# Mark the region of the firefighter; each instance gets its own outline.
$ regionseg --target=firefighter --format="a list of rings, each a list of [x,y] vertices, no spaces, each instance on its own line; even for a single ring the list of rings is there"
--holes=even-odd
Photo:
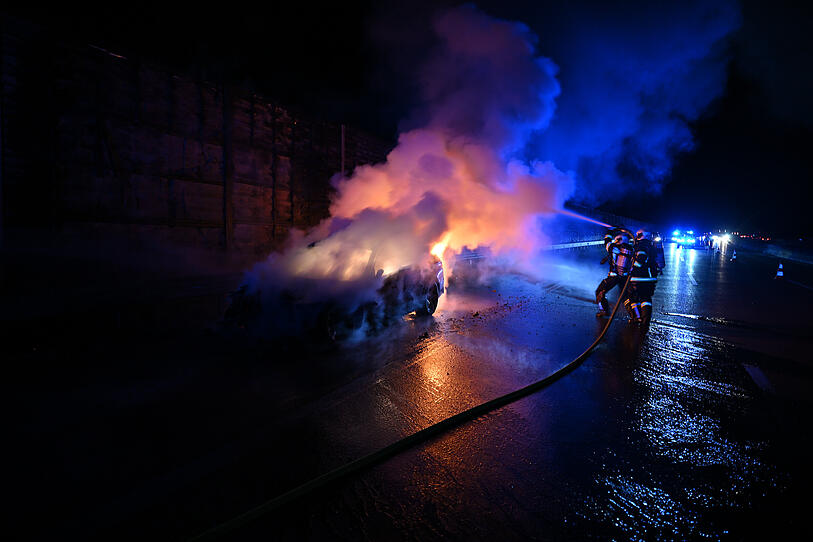
[[[625,300],[625,304],[632,320],[645,326],[650,323],[652,312],[652,297],[654,293],[660,269],[658,262],[657,247],[652,243],[651,234],[641,229],[636,233],[634,261],[632,266],[630,284],[632,290],[629,297]]]
[[[616,286],[622,286],[626,280],[632,265],[633,248],[629,236],[622,232],[614,236],[609,233],[604,237],[604,243],[607,254],[601,263],[609,262],[608,276],[602,280],[595,291],[598,308],[597,317],[604,317],[609,316],[609,304],[605,295]]]

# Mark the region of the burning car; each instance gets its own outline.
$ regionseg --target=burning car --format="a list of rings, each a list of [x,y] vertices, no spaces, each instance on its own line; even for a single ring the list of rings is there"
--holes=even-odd
[[[440,259],[430,254],[422,263],[405,266],[388,273],[376,266],[376,251],[370,250],[369,258],[362,275],[351,280],[339,281],[308,277],[287,277],[287,283],[271,290],[254,287],[248,282],[231,295],[231,302],[224,315],[224,323],[263,336],[281,336],[302,335],[333,341],[344,339],[356,333],[377,330],[410,313],[420,316],[430,316],[437,309],[440,297],[445,291],[444,269]]]
[[[444,269],[441,260],[434,256],[429,256],[426,265],[405,267],[383,278],[383,283],[378,291],[381,295],[385,305],[391,315],[401,315],[413,312],[420,316],[427,316],[433,314],[437,308],[440,297],[445,291]]]

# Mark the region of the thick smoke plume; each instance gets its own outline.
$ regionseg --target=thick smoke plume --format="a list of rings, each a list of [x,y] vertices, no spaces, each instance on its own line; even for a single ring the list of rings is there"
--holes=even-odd
[[[420,73],[422,106],[412,116],[419,127],[402,134],[385,163],[359,167],[350,178],[335,178],[336,196],[331,207],[331,216],[309,234],[294,234],[283,254],[275,254],[252,271],[250,285],[271,302],[283,290],[299,290],[311,301],[342,296],[345,303],[356,304],[372,301],[383,277],[403,267],[424,263],[431,252],[439,256],[459,251],[464,247],[489,246],[492,252],[520,259],[531,257],[546,241],[538,230],[537,218],[560,207],[572,189],[571,180],[548,162],[524,162],[517,159],[531,134],[545,128],[552,119],[559,90],[554,63],[536,54],[534,37],[525,25],[492,19],[471,6],[450,10],[433,23],[440,44]]]

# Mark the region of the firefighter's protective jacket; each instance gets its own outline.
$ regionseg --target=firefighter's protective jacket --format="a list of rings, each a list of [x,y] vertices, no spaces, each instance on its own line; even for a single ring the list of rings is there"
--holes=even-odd
[[[632,276],[631,281],[640,283],[645,282],[656,282],[659,271],[654,244],[648,239],[644,238],[636,241],[634,251],[635,249],[634,261],[631,272]]]
[[[627,276],[633,266],[633,246],[627,241],[625,237],[618,236],[614,239],[609,235],[605,237],[605,248],[608,254],[605,259],[609,262],[609,271],[608,276]]]

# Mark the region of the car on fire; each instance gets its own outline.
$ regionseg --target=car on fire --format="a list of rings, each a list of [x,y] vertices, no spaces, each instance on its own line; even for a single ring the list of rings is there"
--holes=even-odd
[[[344,339],[360,331],[375,331],[410,313],[420,317],[432,315],[437,309],[441,295],[445,292],[445,278],[442,261],[433,255],[428,255],[423,263],[403,267],[387,274],[381,269],[375,270],[375,252],[372,251],[365,271],[364,284],[377,284],[376,295],[358,298],[357,292],[344,292],[327,299],[307,299],[306,292],[320,287],[319,279],[299,279],[296,288],[288,288],[274,294],[269,302],[260,290],[250,290],[246,284],[231,294],[231,302],[224,315],[223,323],[259,333],[284,329],[296,334],[300,333],[332,342]],[[262,314],[266,310],[275,314]]]
[[[407,314],[413,312],[420,316],[426,316],[431,315],[436,311],[440,297],[445,292],[445,280],[443,266],[441,260],[434,256],[429,256],[425,264],[405,267],[383,278],[383,284],[378,291],[381,295],[387,308],[391,310],[391,314]]]

